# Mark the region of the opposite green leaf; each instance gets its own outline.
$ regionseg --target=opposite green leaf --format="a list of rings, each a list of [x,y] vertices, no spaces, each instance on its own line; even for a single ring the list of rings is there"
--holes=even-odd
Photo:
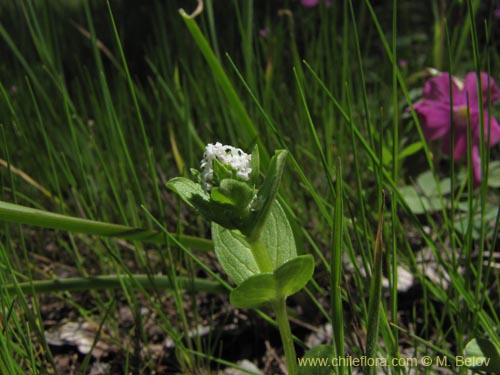
[[[231,302],[234,306],[244,308],[256,308],[264,304],[284,298],[296,293],[302,289],[312,277],[314,270],[314,258],[310,255],[303,255],[290,260],[279,267],[272,273],[262,273],[252,276],[246,280],[231,292]]]
[[[200,184],[193,181],[187,178],[181,177],[177,177],[172,179],[167,182],[167,187],[175,192],[186,203],[190,206],[195,207],[193,203],[193,199],[198,196],[208,204],[209,202],[209,196],[203,189]]]
[[[264,304],[277,299],[277,286],[273,273],[261,273],[252,276],[246,280],[231,292],[230,297],[231,305],[242,308],[256,308]]]
[[[239,231],[226,229],[215,223],[212,223],[212,236],[217,257],[223,268],[230,278],[237,284],[239,284],[251,276],[260,273],[249,244],[244,237]],[[295,242],[293,233],[285,213],[279,203],[276,200],[272,205],[261,234],[262,241],[268,252],[269,257],[274,269],[293,258],[297,255]]]
[[[469,367],[479,371],[484,371],[490,373],[500,373],[500,351],[491,341],[484,339],[473,339],[466,345],[465,352],[464,364]]]
[[[309,255],[302,255],[288,261],[275,270],[274,275],[279,291],[280,297],[286,297],[296,293],[302,289],[312,277],[314,272],[314,259],[312,255],[308,254]]]
[[[167,187],[180,196],[182,200],[192,207],[198,210],[207,220],[216,222],[228,228],[240,228],[247,221],[249,213],[249,208],[247,207],[253,196],[251,189],[241,182],[232,180],[223,180],[224,183],[218,188],[213,188],[211,196],[205,192],[200,184],[189,179],[181,177],[177,177],[168,181]],[[248,203],[241,208],[237,203]]]

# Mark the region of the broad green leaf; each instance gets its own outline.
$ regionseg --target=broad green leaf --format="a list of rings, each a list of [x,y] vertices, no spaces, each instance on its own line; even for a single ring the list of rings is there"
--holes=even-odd
[[[264,227],[261,234],[263,242],[267,248],[271,261],[275,269],[291,259],[296,257],[297,253],[294,235],[286,215],[282,207],[276,199],[271,207],[270,212],[264,224]]]
[[[500,186],[500,161],[496,160],[498,161],[494,161],[490,162],[489,168],[488,179],[488,186],[495,188],[499,188]]]
[[[440,211],[441,207],[439,198],[435,197],[428,198],[428,197],[422,194],[417,192],[413,186],[404,186],[399,189],[401,194],[405,199],[406,203],[413,213],[418,214],[423,214],[427,212]]]
[[[481,238],[482,225],[484,224],[485,230],[486,238],[490,238],[495,235],[495,231],[496,223],[498,212],[498,207],[492,205],[487,207],[483,218],[480,212],[475,213],[473,217],[472,227],[472,237],[477,240]],[[455,221],[454,227],[459,233],[463,234],[467,233],[467,229],[469,225],[469,216],[467,213],[469,209],[465,201],[463,207],[464,214],[458,215]]]
[[[309,281],[312,277],[314,272],[314,259],[311,254],[299,256],[288,261],[279,267],[274,272],[274,276],[280,297],[287,297],[301,290]]]
[[[193,202],[195,197],[199,197],[201,201],[206,201],[207,205],[209,202],[209,196],[203,189],[200,184],[193,181],[187,178],[181,177],[177,177],[172,179],[167,182],[167,187],[175,192],[186,203],[191,207],[196,208]]]
[[[186,178],[179,177],[169,180],[166,186],[176,193],[190,206],[196,209],[209,221],[214,221],[227,228],[242,228],[249,219],[249,214],[248,205],[253,197],[253,193],[249,187],[242,188],[242,183],[238,186],[239,181],[226,182],[222,187],[213,189],[213,194],[212,199],[203,189],[200,184]],[[243,203],[242,208],[237,203]]]
[[[216,223],[212,223],[212,236],[217,257],[223,268],[230,278],[238,285],[251,276],[260,272],[251,250],[250,246],[243,235],[238,230],[229,230],[222,227]],[[262,240],[268,252],[272,264],[275,269],[289,260],[296,257],[297,253],[293,233],[285,213],[278,201],[275,201],[265,222],[261,235]]]
[[[251,250],[243,235],[239,231],[227,229],[214,222],[212,224],[212,238],[214,242],[215,253],[222,267],[232,281],[238,285],[250,277],[259,273],[258,267]]]
[[[441,193],[442,195],[446,195],[451,193],[451,179],[449,178],[444,178],[439,182]]]
[[[335,368],[331,366],[332,364],[331,359],[335,358],[335,353],[334,348],[330,345],[318,345],[306,351],[303,357],[298,359],[298,375],[329,375],[337,373]]]
[[[242,308],[256,308],[266,303],[276,300],[278,297],[278,290],[274,276],[272,273],[259,273],[261,274],[254,275],[247,279],[232,291],[230,295],[231,305]]]
[[[419,187],[425,196],[430,197],[437,195],[438,192],[437,185],[436,181],[431,171],[426,171],[418,176],[417,179],[417,183]]]
[[[217,211],[222,211],[224,208],[220,202],[215,203],[210,200],[210,196],[205,192],[200,184],[184,177],[177,177],[167,181],[167,187],[172,190],[181,197],[181,199],[191,207],[197,209],[208,221],[217,221],[223,224],[227,227],[235,227],[233,221],[234,215],[222,215]]]
[[[279,267],[272,273],[261,273],[250,277],[244,281],[236,288],[231,293],[231,302],[234,306],[244,308],[256,308],[262,305],[276,300],[281,298],[285,298],[300,291],[312,277],[314,270],[314,258],[310,255],[303,255],[290,260]]]
[[[451,191],[451,178],[445,178],[439,181],[436,181],[431,171],[427,171],[417,176],[417,185],[419,186],[419,190],[427,197],[430,199],[435,198],[439,196],[439,192],[443,195],[449,194]],[[437,189],[439,184],[439,190]]]
[[[464,364],[469,367],[479,371],[484,371],[490,373],[500,373],[500,349],[495,346],[491,341],[484,339],[473,339],[466,345],[465,352]]]

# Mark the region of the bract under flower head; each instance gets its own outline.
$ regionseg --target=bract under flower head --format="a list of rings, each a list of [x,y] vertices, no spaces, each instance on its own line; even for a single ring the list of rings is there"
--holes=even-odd
[[[222,164],[235,172],[235,177],[244,181],[249,181],[249,176],[252,171],[251,164],[251,155],[247,154],[240,149],[227,145],[223,145],[219,142],[212,144],[207,144],[200,167],[201,171],[202,183],[203,189],[208,192],[212,189],[214,182],[214,168],[213,166],[214,160],[218,160]]]

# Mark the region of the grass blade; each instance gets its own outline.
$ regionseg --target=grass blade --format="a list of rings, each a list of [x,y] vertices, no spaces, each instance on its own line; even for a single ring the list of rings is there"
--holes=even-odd
[[[332,327],[333,327],[336,357],[344,357],[344,335],[341,285],[342,275],[342,251],[343,229],[343,196],[342,191],[343,187],[341,167],[340,159],[337,159],[336,178],[336,201],[334,214],[333,233],[333,241],[331,261],[331,293],[332,315]],[[344,371],[340,368],[342,374]]]
[[[382,294],[382,262],[383,244],[382,240],[383,222],[384,208],[383,204],[380,210],[374,253],[374,259],[371,283],[370,288],[370,296],[368,308],[368,321],[367,328],[366,351],[366,358],[374,358],[378,341],[378,337],[380,316],[380,310]],[[376,367],[365,367],[365,374],[371,374],[375,372]]]
[[[172,281],[170,277],[163,275],[132,274],[134,275],[111,275],[87,277],[79,277],[60,279],[36,281],[20,283],[16,285],[10,284],[5,286],[5,290],[10,293],[14,293],[18,289],[27,294],[40,293],[52,293],[60,291],[68,291],[72,292],[79,291],[95,290],[114,289],[122,288],[124,285],[131,286],[139,285],[143,288],[172,289]],[[219,283],[204,279],[177,276],[177,283],[180,288],[190,292],[223,293],[227,293],[227,289]]]
[[[117,237],[128,240],[149,242],[152,243],[165,243],[164,233],[148,229],[131,227],[123,225],[90,220],[59,214],[1,201],[0,202],[0,220],[22,224],[31,225],[54,229],[64,230],[72,232],[83,233],[109,237]],[[208,240],[191,236],[181,235],[176,238],[185,246],[205,251],[212,251],[213,247],[212,242]]]

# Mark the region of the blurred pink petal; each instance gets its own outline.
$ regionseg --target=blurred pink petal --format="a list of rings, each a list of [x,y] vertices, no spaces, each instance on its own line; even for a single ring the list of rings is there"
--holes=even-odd
[[[430,140],[434,140],[442,137],[449,132],[449,125],[450,117],[449,104],[435,103],[428,101],[420,101],[415,104],[414,108],[420,118],[421,122],[422,130],[426,139]]]
[[[305,7],[310,8],[318,6],[320,4],[320,0],[301,0],[301,4]],[[327,7],[330,7],[332,4],[332,0],[325,0],[324,2]]]
[[[486,141],[489,133],[490,145],[490,147],[492,147],[498,143],[500,142],[500,126],[498,122],[495,117],[491,116],[490,116],[488,121],[488,113],[486,112],[484,113],[485,117],[485,122],[484,120],[486,132],[485,131],[486,139],[485,137]]]
[[[263,28],[259,30],[259,35],[264,38],[269,34],[269,29],[267,28]]]
[[[467,154],[467,132],[462,131],[454,134],[454,149],[453,158],[456,160],[464,159]],[[451,154],[451,150],[450,135],[448,134],[446,138],[443,138],[441,145],[441,149],[444,153],[449,155]]]
[[[423,87],[423,99],[414,104],[414,108],[419,117],[423,133],[426,139],[430,141],[440,138],[442,139],[441,150],[448,155],[451,153],[450,136],[452,125],[454,130],[453,158],[457,160],[466,159],[468,143],[467,139],[469,126],[471,137],[470,144],[472,148],[472,166],[474,174],[474,183],[479,184],[481,177],[480,156],[481,132],[483,132],[484,140],[491,147],[500,142],[500,126],[496,119],[488,113],[488,106],[500,99],[500,91],[494,79],[484,72],[478,75],[474,72],[469,72],[465,77],[462,88],[459,80],[447,73],[428,79]],[[481,111],[483,115],[483,126],[481,126]],[[480,102],[478,87],[481,91],[481,100]]]
[[[480,75],[481,87],[482,99],[482,103],[485,107],[490,99],[492,104],[500,99],[500,91],[493,78],[489,77],[487,73],[481,71]],[[478,95],[478,87],[477,74],[474,72],[470,72],[465,76],[464,85],[464,91],[469,100],[469,104],[471,108],[478,107],[479,100]],[[488,95],[488,89],[489,91],[489,98]]]
[[[448,73],[444,73],[439,76],[433,77],[426,81],[423,91],[423,99],[431,101],[435,101],[446,104],[450,104],[450,76]],[[463,94],[460,90],[452,78],[451,78],[453,103],[462,102],[465,104],[465,99]]]
[[[308,8],[317,6],[319,4],[319,0],[301,0],[301,4],[305,7],[309,7]]]

